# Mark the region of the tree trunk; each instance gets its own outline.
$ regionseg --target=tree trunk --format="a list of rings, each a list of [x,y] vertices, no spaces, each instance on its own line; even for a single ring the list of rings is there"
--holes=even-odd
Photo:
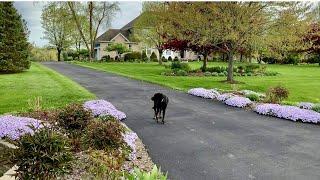
[[[207,61],[208,57],[207,53],[204,53],[204,57],[203,61],[202,72],[205,72],[207,68]]]
[[[93,21],[92,23],[93,15],[93,2],[91,2],[93,1],[89,2],[89,29],[90,33],[89,31],[90,41],[90,46],[89,57],[89,61],[92,61],[93,58],[94,46],[92,31],[93,23],[92,25]]]
[[[243,55],[244,54],[240,53],[240,62],[243,62]]]
[[[61,49],[59,48],[57,48],[57,55],[58,61],[61,61]]]
[[[162,65],[162,60],[161,56],[163,51],[162,49],[158,49],[159,55],[159,60],[158,58],[159,65]]]
[[[231,83],[234,81],[233,78],[233,62],[234,64],[233,59],[233,53],[231,50],[228,54],[228,72],[227,81]]]

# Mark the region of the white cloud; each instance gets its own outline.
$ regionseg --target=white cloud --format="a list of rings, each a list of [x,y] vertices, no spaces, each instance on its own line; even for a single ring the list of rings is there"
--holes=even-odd
[[[43,30],[41,26],[41,15],[42,9],[46,2],[14,2],[14,6],[16,7],[18,11],[27,22],[28,29],[31,31],[29,38],[30,43],[31,42],[35,42],[36,46],[43,46],[47,44],[48,42],[42,38],[43,36]],[[111,25],[112,28],[120,28],[129,22],[136,17],[141,13],[142,6],[142,2],[140,1],[132,1],[128,2],[123,1],[119,2],[119,4],[121,11],[121,12],[117,13],[113,20],[112,24]],[[100,32],[105,32],[106,28],[100,30]]]

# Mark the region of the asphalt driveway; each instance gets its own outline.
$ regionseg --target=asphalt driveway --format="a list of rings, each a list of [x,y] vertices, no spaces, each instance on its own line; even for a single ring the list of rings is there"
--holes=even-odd
[[[156,85],[123,77],[116,75],[65,63],[50,62],[44,64],[74,80],[100,98],[110,101],[120,110],[126,112],[128,119],[124,122],[138,134],[148,149],[153,161],[165,171],[168,171],[170,179],[194,180],[203,179],[297,179],[320,179],[320,129],[318,125],[298,123],[259,115],[253,112],[226,106],[221,103],[192,96]],[[151,96],[157,92],[162,92],[170,98],[165,125],[156,124],[152,118],[153,117]]]

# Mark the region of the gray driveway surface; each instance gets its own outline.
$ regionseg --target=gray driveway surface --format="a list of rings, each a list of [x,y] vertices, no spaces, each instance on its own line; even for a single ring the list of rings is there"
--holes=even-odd
[[[192,96],[182,92],[178,92],[164,87],[104,72],[65,63],[55,63],[51,62],[44,64],[74,80],[100,98],[110,101],[120,110],[126,112],[128,119],[124,122],[138,134],[148,149],[153,161],[169,174],[170,179],[194,180],[203,179],[298,179],[320,179],[320,129],[318,125],[298,123],[260,115],[253,112],[227,106],[221,103]],[[156,124],[153,117],[151,96],[157,92],[162,92],[170,98],[165,125]]]

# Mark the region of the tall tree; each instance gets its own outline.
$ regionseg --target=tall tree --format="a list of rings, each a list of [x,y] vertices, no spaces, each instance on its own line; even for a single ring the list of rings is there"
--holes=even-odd
[[[158,50],[159,54],[158,60],[159,64],[163,64],[160,57],[163,51],[163,45],[166,41],[166,19],[167,7],[167,3],[163,2],[144,2],[143,5],[143,11],[138,20],[135,22],[134,29],[135,38],[139,40],[141,42],[146,46],[150,47],[154,47]]]
[[[19,72],[30,68],[30,62],[28,59],[29,53],[29,43],[27,42],[28,30],[25,22],[18,13],[14,7],[12,2],[1,2],[0,5],[0,73],[8,73]]]
[[[102,26],[109,26],[116,12],[120,11],[118,3],[104,2],[93,2],[91,1],[84,4],[77,2],[67,2],[72,16],[81,37],[86,46],[86,47],[89,52],[89,60],[92,60],[94,56],[94,52],[95,40],[97,37],[99,30]],[[86,19],[82,17],[88,17]],[[90,27],[87,29],[86,31],[86,27]]]
[[[44,28],[44,39],[48,40],[50,44],[56,48],[57,52],[58,61],[62,60],[61,59],[61,55],[62,51],[69,47],[71,44],[71,40],[72,24],[69,19],[65,19],[68,18],[68,11],[67,7],[64,3],[50,2],[43,8],[41,18],[42,27]]]

